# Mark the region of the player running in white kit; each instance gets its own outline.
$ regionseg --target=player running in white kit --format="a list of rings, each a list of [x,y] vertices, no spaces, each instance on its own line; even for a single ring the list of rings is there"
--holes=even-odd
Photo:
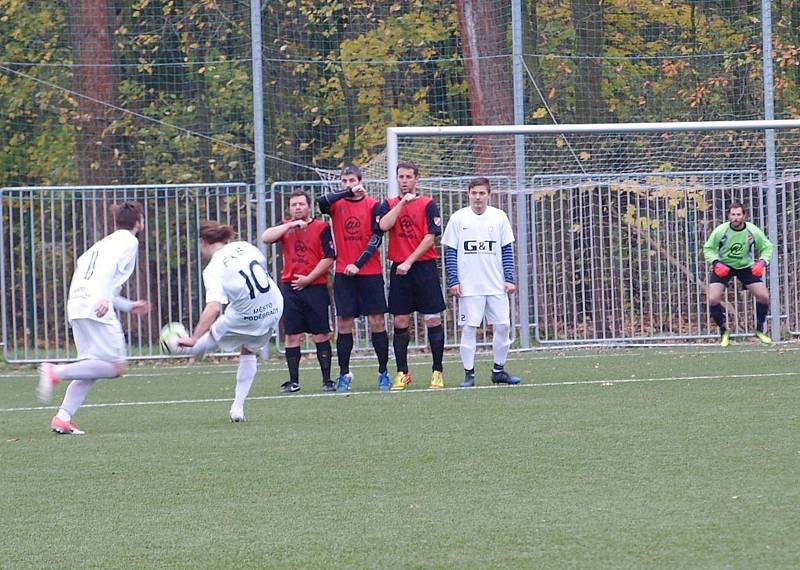
[[[244,405],[257,370],[256,355],[267,345],[272,329],[276,329],[283,311],[283,298],[277,286],[267,272],[267,263],[263,254],[249,242],[233,241],[234,231],[230,226],[211,221],[201,224],[199,237],[202,257],[208,262],[203,272],[203,280],[206,293],[206,305],[190,337],[178,339],[178,345],[191,348],[188,353],[200,357],[218,348],[224,351],[240,350],[239,365],[236,377],[235,398],[230,410],[230,419],[234,422],[244,421]],[[220,315],[223,305],[226,310]]]
[[[72,418],[83,403],[91,388],[98,379],[121,377],[126,371],[126,340],[116,310],[142,314],[148,312],[151,305],[145,300],[132,301],[120,296],[121,288],[133,273],[138,255],[139,242],[137,237],[144,227],[143,209],[139,203],[125,202],[111,206],[117,230],[97,242],[78,258],[71,282],[67,305],[67,314],[77,349],[79,361],[63,365],[44,363],[40,366],[37,394],[40,401],[47,402],[52,398],[54,386],[63,380],[70,382],[58,412],[51,420],[51,430],[62,435],[81,435],[85,433],[72,422]]]

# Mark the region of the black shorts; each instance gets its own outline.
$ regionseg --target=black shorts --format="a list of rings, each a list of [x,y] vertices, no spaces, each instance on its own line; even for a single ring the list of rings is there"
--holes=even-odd
[[[407,315],[416,311],[423,314],[437,314],[445,310],[446,306],[444,299],[436,260],[427,260],[414,263],[406,276],[397,276],[396,269],[398,264],[393,262],[390,271],[389,312],[394,315]]]
[[[355,317],[367,315],[383,315],[387,310],[383,277],[381,274],[348,276],[342,273],[336,273],[334,281],[334,298],[337,317]]]
[[[293,290],[289,283],[281,283],[281,289],[284,299],[283,321],[285,334],[291,335],[304,333],[321,334],[330,333],[329,318],[329,295],[327,285],[321,284],[309,286],[300,291]]]
[[[731,268],[728,276],[723,278],[718,277],[711,268],[710,272],[710,283],[720,283],[726,286],[733,277],[736,277],[743,286],[745,286],[756,283],[762,282],[762,277],[754,276],[750,268],[740,269],[735,269]]]

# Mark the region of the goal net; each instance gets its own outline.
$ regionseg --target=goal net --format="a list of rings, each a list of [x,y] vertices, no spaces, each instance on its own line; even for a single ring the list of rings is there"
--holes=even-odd
[[[770,331],[796,335],[800,331],[798,274],[800,202],[797,198],[800,175],[800,121],[747,121],[739,122],[499,127],[433,127],[388,129],[387,161],[390,181],[398,160],[418,163],[422,176],[467,179],[481,174],[499,182],[493,187],[494,205],[507,211],[517,236],[518,294],[515,303],[521,343],[604,343],[676,341],[716,336],[718,332],[709,318],[706,299],[707,267],[702,255],[702,245],[715,226],[727,220],[727,207],[733,200],[743,204],[753,222],[762,228],[776,245],[766,281],[771,291]],[[737,285],[728,290],[726,305],[729,324],[734,334],[752,334],[755,316],[753,300]],[[459,203],[466,206],[466,182]],[[444,208],[445,223],[451,212]],[[771,136],[764,128],[773,127]]]

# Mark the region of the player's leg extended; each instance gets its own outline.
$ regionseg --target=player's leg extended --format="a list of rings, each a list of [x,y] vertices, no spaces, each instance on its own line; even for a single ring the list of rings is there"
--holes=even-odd
[[[239,363],[236,376],[235,395],[233,403],[230,410],[230,418],[232,422],[241,422],[245,420],[244,411],[244,405],[250,390],[257,371],[257,359],[255,354],[242,346],[240,354]]]
[[[200,337],[192,347],[188,349],[188,354],[197,358],[202,358],[207,354],[217,349],[218,345],[213,335],[208,331]]]
[[[57,377],[63,380],[71,380],[67,388],[62,402],[56,415],[51,422],[51,430],[61,434],[83,434],[72,422],[72,419],[84,402],[93,385],[101,378],[114,378],[123,376],[127,369],[125,361],[115,362],[110,362],[98,360],[85,360],[66,365],[54,367],[53,372]]]
[[[123,375],[127,371],[125,339],[119,322],[103,323],[87,319],[75,319],[72,324],[74,337],[80,361],[58,366],[44,363],[40,369],[39,396],[41,400],[49,400],[52,394],[52,386],[62,380],[71,380],[57,414],[51,419],[51,429],[60,434],[83,434],[72,422],[72,416],[78,411],[96,380],[102,378],[115,378]]]
[[[726,287],[725,282],[715,282],[716,277],[712,274],[712,281],[709,285],[707,294],[708,298],[709,313],[717,326],[719,327],[721,338],[720,346],[727,347],[730,341],[730,334],[726,327],[726,316],[722,304],[722,300]]]
[[[766,317],[769,311],[769,292],[766,285],[760,281],[746,285],[747,290],[756,298],[756,331],[755,336],[763,343],[768,344],[772,342],[771,338],[764,332],[764,325]]]

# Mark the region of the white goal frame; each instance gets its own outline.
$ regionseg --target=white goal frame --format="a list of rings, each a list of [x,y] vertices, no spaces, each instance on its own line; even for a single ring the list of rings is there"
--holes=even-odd
[[[517,173],[516,204],[516,230],[519,247],[519,273],[531,270],[527,257],[529,238],[525,194],[528,180],[525,172],[524,135],[548,135],[629,133],[697,131],[765,131],[765,184],[767,208],[767,225],[766,232],[770,240],[777,245],[778,232],[776,187],[775,130],[788,129],[800,129],[800,120],[750,120],[744,121],[673,122],[601,124],[547,125],[523,125],[392,127],[387,129],[387,175],[389,196],[397,196],[398,188],[395,173],[399,159],[399,138],[434,137],[494,136],[515,135],[515,169]],[[771,332],[771,337],[776,340],[780,339],[780,283],[777,263],[769,265]],[[519,279],[519,305],[520,343],[522,349],[531,347],[527,280]]]

